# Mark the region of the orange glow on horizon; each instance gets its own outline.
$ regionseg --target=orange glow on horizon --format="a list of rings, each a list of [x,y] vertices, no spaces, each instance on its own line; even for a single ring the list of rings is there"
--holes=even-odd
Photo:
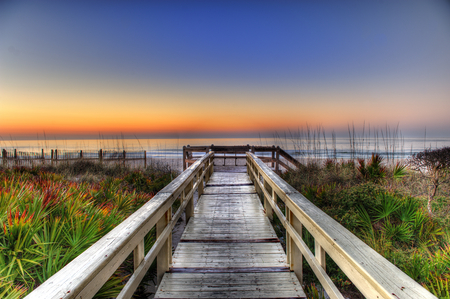
[[[25,91],[7,87],[0,91],[1,108],[0,113],[0,135],[27,134],[31,135],[44,132],[48,134],[111,134],[124,133],[138,134],[203,133],[228,133],[282,131],[299,128],[308,124],[313,128],[319,125],[328,130],[346,129],[348,124],[355,123],[360,124],[364,122],[382,126],[393,120],[404,125],[413,124],[416,119],[433,122],[437,114],[445,114],[447,110],[437,107],[434,113],[425,103],[419,102],[421,96],[404,94],[384,94],[377,100],[389,103],[390,109],[373,109],[373,95],[368,99],[363,91],[351,94],[331,92],[310,93],[249,91],[236,90],[232,91],[193,91],[139,88],[134,87],[129,89],[87,90],[68,91],[47,89]],[[416,105],[407,113],[398,113],[414,99]]]

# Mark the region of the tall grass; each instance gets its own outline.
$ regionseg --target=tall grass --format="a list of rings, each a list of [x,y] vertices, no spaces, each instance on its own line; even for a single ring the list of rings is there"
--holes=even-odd
[[[332,159],[336,160],[340,157],[344,159],[369,159],[373,152],[374,153],[381,155],[385,158],[387,163],[393,164],[402,159],[412,152],[408,152],[405,148],[405,139],[398,125],[393,128],[387,125],[383,128],[377,127],[374,128],[364,123],[362,127],[357,129],[354,124],[348,126],[347,138],[337,138],[336,133],[333,129],[329,135],[323,126],[318,126],[314,128],[308,125],[295,131],[289,130],[280,134],[276,132],[274,135],[274,140],[275,144],[285,149],[292,149],[293,155],[305,164],[318,159]]]

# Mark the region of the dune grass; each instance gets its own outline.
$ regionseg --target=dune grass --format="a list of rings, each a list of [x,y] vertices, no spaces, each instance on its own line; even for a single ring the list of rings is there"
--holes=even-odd
[[[0,298],[20,298],[30,292],[76,257],[138,209],[177,175],[167,167],[151,167],[146,169],[132,170],[117,165],[108,167],[91,162],[79,161],[72,164],[53,167],[0,169]],[[95,298],[108,298],[115,297],[123,286],[123,282],[133,272],[132,257],[129,257],[97,294]],[[154,243],[155,234],[151,232],[145,241],[147,251]],[[140,292],[146,291],[141,287]]]

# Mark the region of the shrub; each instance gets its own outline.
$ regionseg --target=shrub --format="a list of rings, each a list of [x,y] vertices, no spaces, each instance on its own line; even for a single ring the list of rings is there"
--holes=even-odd
[[[446,179],[449,172],[450,166],[450,147],[439,148],[441,149],[427,150],[414,154],[409,161],[411,168],[415,170],[420,172],[428,181],[430,185],[428,189],[428,203],[427,207],[429,215],[433,215],[431,203],[433,201],[436,194],[439,186],[441,185],[442,181]]]

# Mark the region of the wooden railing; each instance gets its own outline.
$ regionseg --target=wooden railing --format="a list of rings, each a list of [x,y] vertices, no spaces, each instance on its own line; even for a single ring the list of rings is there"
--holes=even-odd
[[[325,259],[327,253],[366,298],[391,298],[398,299],[409,298],[413,299],[436,298],[429,292],[390,262],[380,255],[345,228],[314,205],[287,183],[252,153],[247,153],[247,171],[257,190],[264,198],[264,206],[269,219],[275,213],[280,220],[286,231],[286,251],[291,270],[295,272],[301,283],[302,281],[302,262],[303,258],[307,261],[330,298],[344,298],[327,274]],[[302,239],[302,230],[304,226],[314,238],[315,242],[314,255]],[[277,204],[278,199],[283,201],[286,209],[284,215]]]
[[[28,299],[59,298],[76,298],[83,299],[92,298],[97,292],[129,255],[133,251],[134,265],[134,272],[117,298],[131,298],[134,292],[155,258],[157,259],[157,278],[159,283],[164,273],[169,270],[172,257],[172,228],[185,210],[187,221],[194,213],[194,191],[198,191],[199,196],[203,193],[204,183],[208,181],[213,171],[214,152],[205,155],[158,193],[153,198],[114,229],[66,266],[46,281],[26,297]],[[144,238],[156,224],[156,240],[149,252],[144,253]],[[172,217],[172,206],[176,200],[180,200],[181,205]]]
[[[278,146],[255,146],[251,145],[229,146],[218,146],[213,144],[209,146],[183,146],[183,170],[196,161],[193,153],[206,153],[213,151],[217,160],[223,159],[223,164],[225,164],[225,160],[235,159],[235,164],[238,159],[246,159],[246,152],[261,153],[267,153],[271,156],[257,156],[263,161],[267,163],[271,163],[271,167],[273,167],[276,172],[280,171],[280,166],[287,170],[291,168],[298,168],[302,167],[302,164]]]

